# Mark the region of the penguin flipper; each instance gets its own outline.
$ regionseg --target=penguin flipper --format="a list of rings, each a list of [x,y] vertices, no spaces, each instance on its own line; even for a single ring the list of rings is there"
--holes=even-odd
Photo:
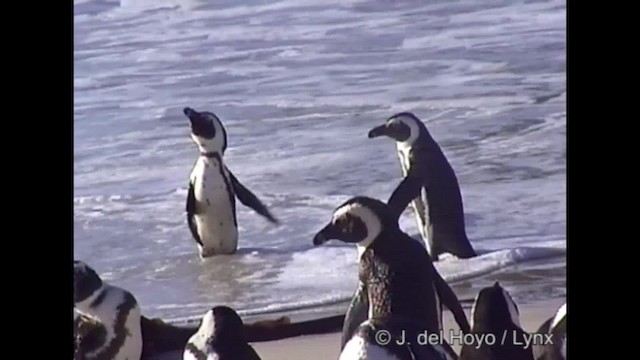
[[[351,338],[361,324],[368,319],[368,309],[369,307],[366,286],[364,283],[360,282],[358,287],[352,299],[345,316],[342,333],[341,350]]]
[[[387,204],[391,210],[393,215],[399,218],[411,201],[420,196],[420,191],[423,186],[423,182],[421,177],[417,175],[415,171],[411,171],[407,175],[393,192],[389,198]]]
[[[195,191],[193,182],[190,182],[189,185],[187,198],[186,202],[186,206],[187,218],[188,226],[192,236],[197,243],[203,246],[203,244],[198,233],[194,217],[197,212],[197,201],[195,197]]]
[[[243,359],[250,360],[261,360],[260,356],[257,353],[253,348],[252,346],[248,345],[247,344],[247,348],[245,352],[245,357],[244,355]]]
[[[244,205],[252,209],[256,212],[264,217],[274,224],[278,224],[279,222],[269,211],[267,207],[259,200],[257,196],[253,194],[250,190],[240,183],[238,179],[229,171],[228,171],[234,191],[239,201]]]
[[[471,332],[470,326],[459,300],[451,288],[433,266],[434,280],[434,285],[443,304],[450,310],[453,315],[455,320],[463,334],[467,334]]]

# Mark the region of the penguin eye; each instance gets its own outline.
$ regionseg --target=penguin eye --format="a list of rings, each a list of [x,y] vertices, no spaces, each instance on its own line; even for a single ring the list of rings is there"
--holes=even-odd
[[[349,214],[345,214],[340,220],[340,227],[343,232],[347,233],[351,233],[353,229],[353,217]]]

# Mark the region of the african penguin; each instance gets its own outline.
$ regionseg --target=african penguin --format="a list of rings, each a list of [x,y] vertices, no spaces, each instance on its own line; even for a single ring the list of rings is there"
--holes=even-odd
[[[421,330],[411,321],[391,316],[392,317],[378,318],[364,321],[356,330],[353,336],[342,349],[339,360],[453,360],[458,358],[448,344],[437,341],[429,342],[420,339]],[[416,339],[413,343],[410,339]]]
[[[187,221],[191,234],[198,246],[200,258],[206,258],[216,255],[236,253],[238,245],[238,231],[235,198],[267,219],[273,224],[279,223],[263,203],[251,191],[241,184],[229,169],[224,164],[223,157],[227,147],[227,138],[226,131],[222,123],[216,115],[210,112],[199,112],[187,107],[184,112],[191,124],[191,137],[199,149],[199,156],[190,175],[186,205]]]
[[[456,175],[440,147],[432,137],[421,120],[411,113],[403,112],[391,116],[384,125],[373,128],[368,134],[369,139],[384,136],[394,139],[404,178],[392,194],[387,203],[394,213],[399,217],[408,205],[412,204],[421,236],[433,260],[437,262],[441,254],[449,253],[459,258],[468,258],[477,256],[466,235],[462,197]]]
[[[197,331],[189,340],[185,347],[183,356],[183,360],[260,360],[260,358],[251,346],[248,344],[244,335],[244,326],[242,320],[234,310],[226,306],[217,306],[207,311],[203,317]]]
[[[478,294],[473,304],[471,317],[472,321],[471,337],[474,341],[465,340],[461,348],[460,360],[533,360],[531,346],[527,344],[528,335],[520,326],[518,307],[510,295],[499,283],[495,282],[493,286],[482,288]]]
[[[391,214],[387,205],[378,200],[361,196],[357,196],[341,204],[333,213],[331,221],[314,236],[313,244],[317,246],[333,239],[357,245],[359,257],[359,284],[358,289],[347,312],[343,328],[342,347],[351,339],[358,326],[367,319],[382,318],[390,316],[411,319],[430,333],[436,333],[442,329],[442,308],[443,304],[452,312],[456,321],[464,333],[468,333],[470,328],[463,310],[455,294],[434,267],[429,255],[420,243],[400,230],[396,217]]]
[[[112,286],[102,281],[98,274],[84,262],[75,260],[74,265],[74,308],[77,314],[74,321],[75,335],[75,359],[96,360],[140,360],[142,352],[141,313],[137,301],[131,293],[118,287]]]
[[[567,340],[566,325],[566,319],[567,305],[566,301],[558,310],[554,316],[546,320],[535,333],[550,337],[550,341],[539,341],[535,343],[533,348],[534,358],[537,360],[566,360],[566,344]]]

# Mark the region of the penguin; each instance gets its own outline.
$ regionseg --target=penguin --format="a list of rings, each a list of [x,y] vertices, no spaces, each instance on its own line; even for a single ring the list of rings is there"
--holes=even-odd
[[[481,289],[474,301],[471,313],[472,328],[471,332],[473,341],[465,340],[462,344],[460,356],[460,360],[534,360],[531,346],[527,344],[527,338],[531,338],[521,327],[519,317],[519,310],[509,293],[496,281],[492,286]]]
[[[74,359],[95,360],[141,360],[143,344],[141,329],[141,312],[136,299],[131,293],[121,288],[110,285],[104,282],[94,270],[82,261],[74,260],[74,308],[77,313],[74,320],[75,338],[75,348]]]
[[[353,336],[340,353],[339,360],[453,360],[458,358],[448,344],[437,341],[430,342],[420,339],[420,331],[413,322],[391,316],[392,317],[378,318],[364,321],[357,329]],[[413,343],[410,339],[416,339]]]
[[[359,260],[359,284],[345,317],[342,338],[343,351],[360,324],[369,319],[397,316],[415,321],[429,333],[436,333],[443,329],[442,318],[442,304],[448,308],[462,331],[467,334],[470,330],[466,316],[456,295],[436,270],[426,250],[419,242],[400,230],[397,220],[386,204],[378,200],[362,196],[356,196],[346,201],[334,210],[331,221],[313,237],[313,245],[319,246],[333,239],[357,245]]]
[[[187,221],[192,237],[196,241],[201,259],[223,254],[228,255],[236,252],[238,245],[238,230],[235,197],[243,204],[251,208],[273,224],[278,224],[278,220],[273,216],[265,205],[248,189],[243,185],[239,181],[223,162],[223,157],[227,147],[227,137],[225,128],[219,118],[211,112],[198,112],[188,107],[183,110],[191,124],[191,138],[197,146],[200,153],[190,175],[186,205]]]
[[[244,326],[242,320],[234,310],[226,306],[216,306],[205,313],[200,323],[198,330],[188,341],[185,347],[183,355],[183,360],[260,360],[260,358],[253,348],[247,342],[243,331]]]
[[[533,351],[535,360],[566,360],[566,344],[567,340],[566,327],[566,319],[567,305],[566,301],[558,310],[554,316],[546,320],[535,333],[545,335],[544,341],[538,341],[533,344]]]
[[[425,125],[413,113],[403,112],[391,116],[385,123],[370,130],[368,134],[369,139],[385,136],[394,139],[404,178],[391,195],[387,203],[394,213],[399,217],[408,205],[412,204],[421,236],[433,260],[438,261],[441,255],[447,253],[461,259],[475,257],[476,253],[470,243],[466,233],[462,197],[457,178],[453,169],[439,146],[428,131]]]

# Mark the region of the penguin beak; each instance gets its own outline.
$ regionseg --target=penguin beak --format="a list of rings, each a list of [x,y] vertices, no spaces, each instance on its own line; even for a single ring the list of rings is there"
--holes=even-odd
[[[376,127],[369,131],[368,136],[370,139],[378,137],[387,135],[387,125],[385,124]]]
[[[387,122],[387,123],[374,128],[369,132],[368,136],[371,140],[371,138],[375,138],[381,136],[386,136],[391,138],[397,141],[404,141],[410,137],[411,131],[409,127],[404,124],[397,122]]]
[[[335,233],[335,229],[331,223],[330,223],[321,230],[314,236],[313,241],[313,245],[315,246],[319,246],[329,241],[330,240],[335,238],[334,233]]]
[[[199,114],[198,112],[191,108],[187,107],[186,106],[183,110],[183,112],[189,119],[192,124],[197,118]]]

